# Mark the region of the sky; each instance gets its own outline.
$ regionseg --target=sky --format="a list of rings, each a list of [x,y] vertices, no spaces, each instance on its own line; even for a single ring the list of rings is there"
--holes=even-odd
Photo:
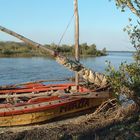
[[[0,25],[10,29],[35,41],[42,44],[49,44],[54,43],[58,44],[58,43],[70,20],[73,14],[73,0],[0,0]],[[129,40],[127,33],[123,32],[123,28],[128,24],[128,18],[136,19],[135,15],[134,15],[128,10],[123,13],[118,9],[116,7],[114,1],[110,2],[107,0],[78,0],[79,4],[80,30],[80,43],[96,44],[98,49],[103,49],[104,47],[108,50],[125,51],[134,50]],[[73,19],[61,43],[62,44],[74,44],[74,19]],[[0,41],[19,41],[19,40],[4,33],[0,32]]]

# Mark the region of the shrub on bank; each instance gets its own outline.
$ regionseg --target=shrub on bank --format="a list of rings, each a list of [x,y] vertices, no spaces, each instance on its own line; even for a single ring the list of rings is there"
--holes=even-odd
[[[120,65],[118,70],[117,70],[112,66],[110,62],[108,64],[107,70],[106,68],[108,81],[109,82],[111,87],[116,95],[118,95],[125,94],[128,98],[133,100],[136,104],[140,105],[140,64],[135,62],[130,64],[123,63]]]

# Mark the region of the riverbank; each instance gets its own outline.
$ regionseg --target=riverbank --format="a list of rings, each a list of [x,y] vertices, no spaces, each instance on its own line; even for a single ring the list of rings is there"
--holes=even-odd
[[[26,43],[12,42],[0,42],[0,57],[36,57],[40,56],[39,57],[43,56],[44,57],[49,56],[49,54],[41,50],[36,48],[36,49],[31,47],[31,46],[24,44]],[[103,56],[107,55],[105,47],[103,50],[97,50],[96,45],[94,44],[90,45],[86,45],[88,44],[86,43],[80,45],[80,55],[83,56]],[[63,54],[68,55],[74,56],[74,46],[72,45],[62,45],[58,47],[57,45],[53,44],[49,45],[43,45],[46,47],[53,50],[58,51],[58,52]]]
[[[94,139],[106,140],[110,139],[111,140],[119,140],[117,139],[126,140],[134,139],[136,140],[140,138],[140,125],[139,127],[140,121],[140,113],[136,111],[135,105],[129,105],[128,107],[114,106],[116,107],[108,110],[103,110],[99,112],[96,112],[89,114],[73,118],[55,122],[43,124],[42,125],[26,126],[20,127],[4,128],[0,128],[0,134],[1,140],[18,140],[16,139],[25,140],[32,140],[34,139],[49,140],[96,140]]]

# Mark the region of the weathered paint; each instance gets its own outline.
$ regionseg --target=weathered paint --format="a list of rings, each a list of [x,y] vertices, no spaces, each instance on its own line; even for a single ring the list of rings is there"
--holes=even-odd
[[[0,117],[0,126],[8,126],[25,125],[32,124],[46,121],[59,117],[72,114],[73,113],[74,113],[85,110],[95,107],[102,103],[102,102],[107,99],[84,99],[74,102],[75,106],[74,105],[71,109],[71,103],[64,105],[56,107],[52,109],[49,109],[42,111],[35,112],[31,113],[16,115],[7,116],[3,117]]]

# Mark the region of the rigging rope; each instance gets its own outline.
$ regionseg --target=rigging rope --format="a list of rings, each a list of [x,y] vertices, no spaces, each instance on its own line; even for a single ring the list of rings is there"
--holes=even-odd
[[[70,20],[67,25],[66,28],[63,33],[60,39],[56,48],[57,51],[57,49],[60,45],[68,29],[73,19],[74,15],[74,13],[71,18],[70,19]]]

